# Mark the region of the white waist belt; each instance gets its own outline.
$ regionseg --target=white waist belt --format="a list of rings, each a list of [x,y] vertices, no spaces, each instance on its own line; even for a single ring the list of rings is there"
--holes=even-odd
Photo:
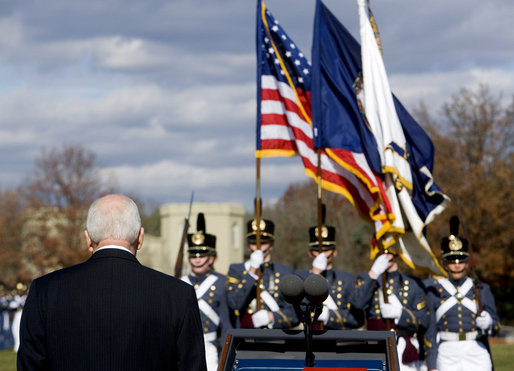
[[[207,333],[204,333],[204,341],[206,342],[215,341],[217,337],[217,333],[215,332],[211,332]]]
[[[478,332],[474,331],[472,332],[463,333],[449,332],[439,332],[438,334],[441,340],[444,341],[456,341],[475,340],[478,336]]]

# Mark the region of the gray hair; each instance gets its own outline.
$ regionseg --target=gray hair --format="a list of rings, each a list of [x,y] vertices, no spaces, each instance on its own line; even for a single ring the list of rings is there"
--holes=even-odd
[[[127,241],[132,244],[138,237],[141,227],[141,221],[139,212],[137,206],[133,200],[123,195],[109,195],[98,199],[92,203],[89,209],[87,218],[86,227],[93,242],[97,243],[108,238],[118,239]]]

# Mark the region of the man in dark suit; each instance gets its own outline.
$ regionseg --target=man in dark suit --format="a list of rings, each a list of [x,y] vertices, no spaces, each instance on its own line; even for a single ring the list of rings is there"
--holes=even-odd
[[[86,262],[48,274],[33,281],[24,309],[21,324],[21,343],[18,355],[18,370],[206,370],[203,335],[196,296],[193,288],[180,280],[140,265],[135,255],[142,245],[144,232],[137,207],[131,199],[120,195],[109,195],[95,201],[89,209],[85,234],[87,245],[93,255]]]

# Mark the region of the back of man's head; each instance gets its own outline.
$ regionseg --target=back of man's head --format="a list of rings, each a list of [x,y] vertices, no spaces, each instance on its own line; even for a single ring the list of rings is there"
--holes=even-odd
[[[129,198],[123,195],[111,194],[98,199],[89,208],[86,225],[87,230],[92,240],[96,243],[106,239],[112,239],[125,240],[132,244],[138,237],[141,227],[141,221],[137,205]]]

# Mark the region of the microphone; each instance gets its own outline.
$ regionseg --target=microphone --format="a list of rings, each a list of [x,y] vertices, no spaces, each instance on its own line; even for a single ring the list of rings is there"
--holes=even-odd
[[[301,278],[295,274],[291,274],[284,277],[280,282],[279,287],[280,291],[286,302],[295,305],[295,304],[299,305],[302,301],[305,296],[304,289],[304,284]]]
[[[321,304],[325,301],[329,294],[328,282],[323,276],[316,274],[311,274],[304,280],[303,288],[305,292],[305,297],[309,300],[310,304],[315,306]]]
[[[279,288],[282,295],[285,301],[293,305],[294,310],[296,314],[303,324],[306,318],[304,313],[301,308],[300,304],[305,296],[304,290],[303,283],[302,279],[298,276],[294,274],[291,274],[286,276],[280,281]]]

